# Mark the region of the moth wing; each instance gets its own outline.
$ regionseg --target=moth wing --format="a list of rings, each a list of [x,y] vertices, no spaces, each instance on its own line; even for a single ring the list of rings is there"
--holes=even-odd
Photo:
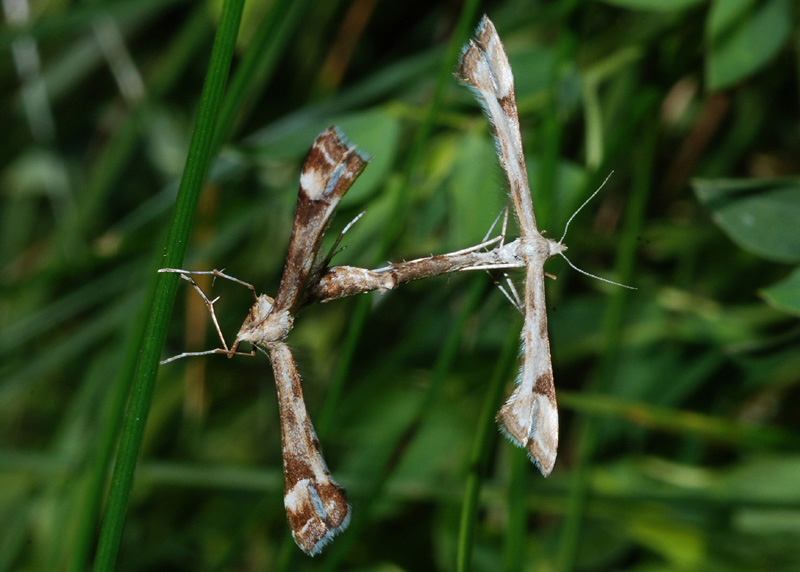
[[[347,502],[344,489],[335,482],[324,460],[316,434],[307,412],[303,398],[302,381],[290,349],[285,342],[274,342],[267,345],[272,363],[277,388],[280,412],[285,492],[284,501],[287,516],[294,540],[303,551],[312,556],[317,553],[340,532],[348,526],[350,519],[350,508]]]
[[[456,77],[473,91],[489,121],[498,156],[509,183],[509,189],[523,237],[533,236],[538,233],[532,203],[522,144],[512,71],[503,45],[491,20],[485,15],[473,38],[464,46],[456,72]]]
[[[283,273],[275,299],[273,311],[289,310],[301,301],[303,289],[314,268],[323,236],[341,199],[367,165],[368,157],[346,142],[345,136],[332,126],[319,135],[308,152],[301,173],[299,191],[292,232]]]
[[[522,333],[522,361],[520,373],[516,381],[517,387],[501,409],[497,417],[505,433],[516,445],[525,448],[544,476],[548,476],[554,467],[558,444],[558,415],[547,326],[547,317],[545,307],[544,274],[540,264],[529,264],[526,277],[525,317]]]

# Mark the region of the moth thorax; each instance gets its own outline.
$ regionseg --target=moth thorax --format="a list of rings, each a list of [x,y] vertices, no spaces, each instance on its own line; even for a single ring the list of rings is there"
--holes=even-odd
[[[287,309],[276,313],[272,311],[274,300],[269,296],[261,294],[251,308],[248,316],[237,334],[237,341],[245,341],[256,344],[265,344],[285,339],[293,325],[293,318]]]
[[[566,245],[552,239],[548,239],[540,235],[535,235],[533,237],[522,239],[517,249],[517,256],[526,259],[537,259],[542,262],[567,250]]]

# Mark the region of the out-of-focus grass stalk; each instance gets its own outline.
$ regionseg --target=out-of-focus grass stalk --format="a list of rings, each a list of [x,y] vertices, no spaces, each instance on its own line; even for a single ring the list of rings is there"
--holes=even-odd
[[[133,374],[133,390],[121,437],[120,447],[112,479],[108,505],[101,530],[94,571],[113,570],[119,548],[138,455],[149,410],[159,359],[178,282],[177,275],[163,274],[156,277],[155,295],[143,336],[141,350]],[[194,215],[211,155],[218,115],[233,56],[244,0],[225,0],[210,60],[208,71],[201,95],[198,113],[165,249],[163,263],[164,267],[180,267],[183,261]]]

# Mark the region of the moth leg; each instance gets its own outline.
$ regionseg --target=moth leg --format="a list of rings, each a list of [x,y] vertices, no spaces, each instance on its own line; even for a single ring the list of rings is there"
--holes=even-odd
[[[208,271],[190,271],[179,269],[163,268],[158,270],[159,273],[176,273],[182,276],[203,275],[209,275],[225,279],[244,286],[249,289],[254,299],[258,299],[258,296],[253,285],[225,273],[221,270],[216,269]]]
[[[159,364],[164,365],[183,358],[200,356],[221,354],[230,357],[234,355],[248,356],[253,357],[256,351],[255,348],[249,352],[237,352],[239,351],[232,352],[223,348],[217,348],[215,349],[197,352],[186,352],[160,361]]]
[[[361,211],[358,215],[351,220],[343,229],[337,237],[328,254],[323,261],[322,266],[323,268],[327,268],[333,257],[345,250],[346,246],[336,250],[344,236],[365,213],[367,211]]]
[[[495,283],[498,288],[509,301],[518,311],[524,315],[524,306],[518,291],[513,282],[507,273],[503,273],[503,277],[508,287],[508,292],[506,289],[497,279]]]
[[[230,357],[237,355],[255,356],[255,347],[249,352],[238,352],[235,347],[229,348],[226,342],[219,326],[214,307],[215,302],[219,300],[218,296],[211,301],[191,276],[192,275],[211,275],[226,278],[249,287],[254,292],[252,285],[250,285],[216,270],[210,271],[186,271],[174,269],[160,269],[159,272],[170,273],[178,273],[182,279],[190,283],[200,296],[208,310],[216,331],[223,347],[205,351],[197,352],[186,352],[161,361],[161,365],[187,357],[192,357],[216,354],[224,354]]]
[[[493,222],[486,234],[481,242],[484,243],[488,241],[490,235],[491,235],[501,218],[503,219],[500,235],[493,240],[498,241],[498,247],[502,247],[505,243],[508,219],[508,214],[509,210],[507,205],[500,212]]]

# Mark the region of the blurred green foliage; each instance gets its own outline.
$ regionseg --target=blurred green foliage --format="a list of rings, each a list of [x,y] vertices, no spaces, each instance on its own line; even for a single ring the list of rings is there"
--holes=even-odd
[[[268,358],[191,359],[161,367],[145,418],[145,428],[117,562],[118,570],[795,570],[800,568],[800,331],[798,127],[798,6],[788,0],[646,0],[455,3],[296,2],[246,3],[231,74],[208,141],[213,157],[198,204],[186,249],[185,269],[223,268],[267,293],[275,293],[291,228],[301,160],[317,133],[334,123],[374,159],[341,205],[326,244],[362,209],[368,212],[348,233],[335,263],[368,266],[471,246],[481,240],[506,200],[486,121],[470,93],[451,76],[457,53],[484,11],[494,20],[513,65],[537,223],[557,238],[570,214],[613,169],[610,183],[569,228],[569,258],[582,269],[638,287],[634,293],[589,279],[554,259],[547,264],[550,334],[561,415],[560,458],[548,480],[496,432],[491,416],[513,384],[520,318],[483,272],[443,277],[303,310],[289,339],[304,377],[306,398],[331,469],[350,494],[354,518],[350,528],[313,561],[296,549],[289,535],[282,503],[280,436]],[[0,182],[0,570],[84,570],[94,559],[113,463],[140,351],[162,256],[177,247],[166,243],[223,3],[101,0],[95,2],[3,3]],[[161,358],[217,344],[203,304],[181,284]],[[248,310],[249,293],[233,283],[203,284],[217,302],[222,331],[231,339]]]

